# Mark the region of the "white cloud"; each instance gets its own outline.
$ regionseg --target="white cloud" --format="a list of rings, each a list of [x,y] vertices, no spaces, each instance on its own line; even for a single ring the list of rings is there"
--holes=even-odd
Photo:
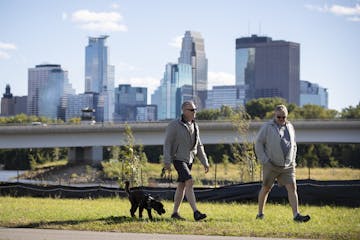
[[[86,30],[97,31],[106,31],[104,32],[113,31],[111,32],[120,31],[127,31],[127,27],[124,25],[120,25],[116,23],[112,22],[89,22],[91,23],[86,23],[81,25],[81,28]]]
[[[3,59],[9,59],[10,57],[11,56],[7,53],[3,51],[0,51],[0,60]]]
[[[0,42],[0,49],[5,50],[16,50],[17,48],[15,44],[9,43]]]
[[[174,37],[171,41],[170,43],[169,41],[169,45],[176,48],[180,49],[182,44],[182,40],[183,36],[178,36]]]
[[[208,89],[211,90],[213,86],[226,85],[235,85],[235,75],[229,73],[221,72],[208,72]]]
[[[360,5],[358,4],[357,3],[354,7],[350,7],[339,5],[333,4],[335,5],[331,5],[330,7],[326,5],[322,6],[312,5],[305,5],[306,8],[312,11],[315,11],[329,13],[339,16],[347,16],[347,20],[351,21],[358,22],[360,17]]]
[[[360,5],[356,5],[355,7],[348,7],[337,5],[332,5],[329,9],[328,11],[336,15],[342,15],[347,16],[360,15]]]
[[[12,56],[7,52],[9,51],[16,50],[17,48],[15,44],[9,43],[0,42],[0,59],[3,60],[8,59]]]
[[[126,25],[120,23],[121,19],[122,21],[122,16],[117,12],[92,12],[88,10],[78,10],[72,14],[72,21],[78,24],[80,28],[88,30],[97,31],[126,31],[128,30]]]

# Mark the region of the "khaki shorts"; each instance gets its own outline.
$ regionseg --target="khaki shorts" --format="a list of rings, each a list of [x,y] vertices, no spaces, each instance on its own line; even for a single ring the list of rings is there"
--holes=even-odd
[[[274,165],[270,162],[269,162],[263,165],[263,181],[262,185],[265,186],[272,187],[276,179],[280,186],[293,183],[294,184],[296,184],[296,174],[295,176],[296,171],[295,166],[289,168],[279,167]]]

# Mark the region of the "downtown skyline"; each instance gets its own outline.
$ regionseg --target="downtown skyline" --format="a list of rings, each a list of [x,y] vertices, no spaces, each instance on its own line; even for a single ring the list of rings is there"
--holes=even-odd
[[[360,1],[306,1],[298,3],[283,1],[271,3],[260,1],[223,1],[213,0],[185,1],[180,5],[157,0],[149,1],[96,1],[62,1],[51,3],[41,0],[28,1],[14,0],[0,0],[0,28],[2,33],[0,37],[0,92],[4,92],[6,84],[10,84],[13,95],[18,96],[27,95],[27,71],[36,65],[45,63],[59,64],[69,72],[69,81],[78,93],[83,93],[85,85],[85,54],[84,49],[90,36],[110,35],[106,43],[109,48],[110,64],[115,66],[115,85],[124,84],[148,88],[148,103],[150,103],[150,96],[159,85],[164,73],[166,64],[176,62],[180,55],[181,41],[185,31],[198,31],[204,39],[205,51],[208,61],[208,90],[215,85],[235,85],[235,38],[250,36],[254,34],[270,37],[274,40],[282,40],[300,43],[300,79],[316,83],[329,90],[329,108],[338,110],[358,104],[360,99],[357,89],[359,85],[360,71],[358,66],[360,47],[357,43],[360,35]],[[192,7],[187,10],[184,5]]]

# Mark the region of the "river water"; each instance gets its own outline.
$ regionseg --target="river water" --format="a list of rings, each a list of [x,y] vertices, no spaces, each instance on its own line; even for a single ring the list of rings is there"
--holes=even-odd
[[[17,177],[17,176],[22,174],[25,171],[9,170],[0,170],[0,181],[15,182],[18,180]]]

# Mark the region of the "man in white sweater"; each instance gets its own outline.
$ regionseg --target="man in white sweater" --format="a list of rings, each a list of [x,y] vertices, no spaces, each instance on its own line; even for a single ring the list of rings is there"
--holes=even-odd
[[[264,215],[263,211],[268,195],[276,179],[278,184],[283,186],[287,189],[289,202],[292,208],[294,221],[301,222],[306,222],[310,220],[310,215],[300,215],[298,208],[298,197],[297,192],[295,171],[296,163],[296,155],[297,147],[295,139],[295,131],[293,126],[287,119],[288,111],[285,105],[278,105],[275,109],[273,119],[263,125],[256,136],[255,146],[255,150],[257,157],[263,166],[263,181],[261,189],[258,196],[258,213],[256,217],[258,219],[263,219]]]

